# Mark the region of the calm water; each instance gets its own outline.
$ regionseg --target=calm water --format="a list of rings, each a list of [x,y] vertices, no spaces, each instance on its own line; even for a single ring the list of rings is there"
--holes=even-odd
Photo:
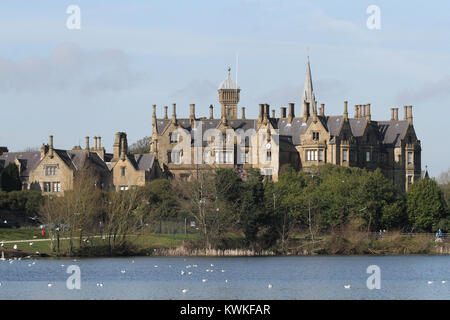
[[[0,261],[0,299],[450,299],[450,256],[341,257],[321,256],[317,257],[216,258],[151,258],[147,257],[131,258],[82,259],[75,261],[66,259],[50,260],[42,260]],[[368,290],[365,282],[369,276],[366,272],[368,265],[378,265],[381,270],[381,290]],[[70,290],[66,288],[66,280],[70,275],[65,271],[69,265],[79,265],[81,272],[81,290]],[[351,285],[350,289],[345,289],[343,285]],[[181,275],[182,269],[186,274]],[[183,293],[183,289],[189,290]]]

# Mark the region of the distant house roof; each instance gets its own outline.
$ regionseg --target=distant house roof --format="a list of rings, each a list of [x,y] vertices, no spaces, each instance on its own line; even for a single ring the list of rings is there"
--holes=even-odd
[[[6,167],[9,163],[14,162],[16,158],[21,164],[21,170],[20,177],[28,177],[30,173],[38,164],[40,160],[40,151],[35,152],[10,152],[4,153],[0,156],[0,160],[1,166]]]

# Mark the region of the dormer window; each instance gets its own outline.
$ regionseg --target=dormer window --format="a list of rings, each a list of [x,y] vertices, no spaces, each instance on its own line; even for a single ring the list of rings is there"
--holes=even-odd
[[[312,138],[314,141],[318,141],[319,139],[319,132],[312,132]]]

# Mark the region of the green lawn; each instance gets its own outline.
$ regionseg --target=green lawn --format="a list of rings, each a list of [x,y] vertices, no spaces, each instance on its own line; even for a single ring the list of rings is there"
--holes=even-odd
[[[17,249],[27,253],[36,253],[53,255],[57,253],[51,250],[51,241],[35,241],[39,239],[49,239],[48,233],[43,237],[40,230],[36,228],[28,228],[8,229],[0,229],[0,241],[29,240],[29,242],[5,243],[3,248],[8,249],[13,249],[14,245],[17,245]],[[128,236],[128,238],[132,244],[139,248],[147,249],[150,248],[172,248],[176,247],[186,240],[194,240],[199,238],[199,234],[190,234],[186,235],[182,234],[144,234],[146,235]],[[91,238],[89,244],[83,243],[83,245],[98,246],[107,245],[107,239],[97,238]],[[64,240],[60,240],[60,253],[68,252],[69,248],[69,239]],[[75,235],[73,241],[74,250],[79,247],[79,238]],[[61,238],[68,237],[65,234],[61,234]],[[56,239],[54,245],[56,250]],[[33,245],[29,245],[31,241]]]

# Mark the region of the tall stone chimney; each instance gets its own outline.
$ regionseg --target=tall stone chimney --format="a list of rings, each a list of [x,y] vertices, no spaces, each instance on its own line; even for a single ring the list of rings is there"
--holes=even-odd
[[[325,104],[321,104],[320,112],[320,116],[325,116],[324,112],[325,106]]]
[[[245,107],[240,108],[242,109],[242,119],[246,119],[245,114]]]
[[[295,104],[293,103],[289,103],[289,108],[288,123],[292,123],[292,121],[295,117]]]
[[[274,109],[272,109],[272,118],[276,118],[276,114]]]
[[[344,101],[344,120],[348,120],[348,101]]]
[[[264,117],[264,104],[259,104],[259,121],[262,122]]]
[[[53,158],[54,156],[54,150],[53,139],[53,135],[50,135],[49,138],[49,149],[50,155],[49,153],[50,158]]]
[[[391,108],[391,121],[394,121],[395,120],[394,113],[394,108]]]
[[[408,118],[408,106],[404,106],[404,120],[407,120]]]
[[[210,117],[210,119],[214,119],[213,109],[213,105],[210,105],[209,109],[210,115],[209,119]]]
[[[168,106],[164,106],[164,119],[168,119]]]
[[[398,110],[400,109],[396,108],[395,109],[395,121],[398,121],[399,120],[398,115]]]
[[[177,104],[173,103],[173,106],[172,119],[175,123],[176,121],[176,105]]]
[[[265,119],[269,119],[270,115],[270,105],[268,104],[264,104],[265,108],[265,113],[264,115]]]
[[[366,105],[366,119],[369,123],[371,120],[371,116],[370,103]]]
[[[195,104],[190,104],[190,117],[191,119],[195,119]]]
[[[410,106],[412,105],[408,106],[408,121],[410,125],[413,125],[413,119],[412,110],[412,106]]]
[[[281,118],[286,118],[286,109],[288,108],[284,107],[281,107]]]
[[[86,146],[85,148],[88,152],[90,150],[89,141],[89,136],[86,136],[85,140],[86,138]]]

